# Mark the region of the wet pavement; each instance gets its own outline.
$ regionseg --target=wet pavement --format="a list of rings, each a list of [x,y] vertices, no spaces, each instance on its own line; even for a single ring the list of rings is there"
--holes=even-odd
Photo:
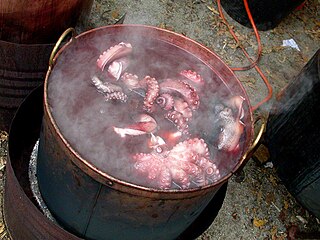
[[[243,169],[244,179],[239,182],[239,178],[232,177],[229,181],[226,197],[218,216],[212,224],[198,239],[288,239],[290,234],[297,228],[306,233],[320,232],[320,221],[298,204],[288,192],[277,176],[271,162],[268,162],[268,153],[263,144]],[[125,14],[124,24],[146,24],[168,29],[182,34],[201,43],[216,53],[230,66],[244,66],[248,63],[219,16],[216,2],[201,0],[172,1],[156,0],[137,0],[133,1],[119,0],[115,1],[95,0],[91,13],[86,22],[77,28],[78,33],[84,31],[101,26],[108,25],[116,22]],[[269,80],[274,90],[273,99],[261,109],[255,112],[255,116],[266,115],[277,93],[296,76],[320,46],[320,0],[311,0],[306,2],[303,8],[295,11],[291,14],[272,30],[260,32],[263,50],[259,65]],[[246,90],[253,105],[258,102],[267,95],[267,89],[255,69],[236,73]],[[243,45],[251,56],[255,56],[257,45],[252,29],[244,27],[231,19],[227,15],[227,20],[232,25]],[[0,139],[1,143],[0,150],[1,187],[3,187],[7,136],[6,132],[1,132]],[[298,44],[299,50],[291,47],[282,47],[283,40],[293,39]],[[0,240],[9,238],[3,224],[0,224]],[[302,239],[320,239],[320,236],[305,234]]]

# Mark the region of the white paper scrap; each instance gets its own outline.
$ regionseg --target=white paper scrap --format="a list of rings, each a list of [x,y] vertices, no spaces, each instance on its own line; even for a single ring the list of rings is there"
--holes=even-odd
[[[283,42],[282,46],[289,47],[291,47],[298,50],[299,52],[300,50],[298,44],[293,40],[295,39],[286,39],[288,40],[283,40]]]

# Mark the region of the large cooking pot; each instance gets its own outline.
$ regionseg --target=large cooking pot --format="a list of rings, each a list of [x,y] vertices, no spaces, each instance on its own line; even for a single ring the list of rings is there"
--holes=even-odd
[[[114,25],[94,29],[74,37],[56,53],[59,45],[59,41],[52,55],[45,82],[44,99],[44,114],[39,147],[37,173],[40,190],[49,209],[60,224],[80,237],[91,239],[175,239],[193,222],[220,188],[245,161],[248,154],[257,142],[253,140],[254,125],[250,103],[246,92],[237,78],[215,53],[198,43],[182,35],[166,30],[150,26],[134,25]],[[148,187],[119,178],[111,171],[102,164],[87,157],[87,153],[96,153],[96,146],[90,146],[90,136],[102,133],[101,143],[112,135],[103,135],[103,130],[99,133],[93,131],[82,135],[81,119],[71,121],[62,118],[75,115],[84,110],[83,106],[90,105],[92,100],[99,96],[90,80],[91,71],[95,71],[94,67],[89,70],[85,70],[85,66],[95,66],[97,58],[105,49],[120,42],[129,42],[138,48],[134,54],[135,60],[131,69],[139,71],[141,65],[147,65],[148,71],[160,75],[181,68],[191,68],[205,78],[207,82],[204,90],[209,100],[214,97],[213,86],[217,87],[223,94],[240,95],[244,98],[243,106],[243,114],[244,130],[238,151],[233,153],[224,161],[219,162],[218,167],[221,171],[221,178],[202,187],[187,189],[160,189],[152,187]],[[123,148],[111,147],[106,147],[104,151],[98,152],[102,158],[108,158],[114,152],[119,152]],[[53,102],[59,102],[68,95],[70,100],[58,110],[52,107]],[[88,144],[85,151],[77,146],[78,139],[86,139]],[[104,122],[105,112],[101,111],[101,115],[87,115],[88,119],[97,118]],[[79,137],[73,138],[66,134],[70,128],[75,128],[74,133]],[[78,89],[70,89],[68,82],[77,81]],[[72,97],[73,91],[83,92],[79,98]],[[70,29],[63,34],[62,39],[74,30]],[[56,88],[51,84],[55,81],[60,81]],[[204,113],[210,113],[211,109],[203,108]],[[147,52],[147,57],[141,57],[143,52]],[[89,84],[82,84],[89,79]],[[127,166],[117,166],[122,169]],[[124,106],[119,103],[118,108]],[[101,104],[106,104],[102,99]],[[132,109],[127,109],[128,114]],[[62,122],[67,123],[63,127]],[[111,159],[115,162],[119,159]],[[162,64],[160,68],[158,63]]]

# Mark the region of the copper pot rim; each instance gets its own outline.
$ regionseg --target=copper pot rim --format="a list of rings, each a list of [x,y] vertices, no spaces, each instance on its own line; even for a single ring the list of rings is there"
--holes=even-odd
[[[95,28],[82,33],[74,37],[54,54],[53,61],[49,64],[49,68],[46,75],[44,85],[44,115],[47,115],[48,119],[59,139],[75,158],[72,158],[73,163],[79,167],[79,168],[97,181],[103,184],[121,191],[125,191],[126,187],[130,189],[133,195],[136,192],[131,189],[135,189],[137,194],[141,194],[141,191],[162,195],[163,193],[170,194],[170,196],[190,196],[190,194],[196,194],[200,191],[208,192],[213,188],[219,187],[229,179],[243,164],[246,160],[246,156],[253,142],[254,123],[253,119],[253,115],[249,98],[246,91],[238,78],[231,69],[218,55],[208,48],[194,40],[183,35],[169,30],[153,26],[138,24],[120,24],[118,25],[111,25]],[[88,34],[91,34],[97,31],[107,30],[116,28],[132,28],[165,34],[170,39],[182,39],[205,52],[220,62],[234,79],[245,98],[245,102],[247,102],[250,122],[245,122],[250,126],[249,137],[245,140],[247,143],[243,151],[238,162],[230,172],[215,182],[198,188],[182,189],[169,189],[165,190],[141,186],[141,185],[130,183],[114,177],[100,170],[93,164],[84,159],[78,152],[71,147],[71,145],[61,132],[50,110],[50,107],[48,101],[48,80],[55,63],[62,52],[67,50],[67,49],[74,40],[79,40]],[[209,66],[222,81],[223,76],[211,65]]]

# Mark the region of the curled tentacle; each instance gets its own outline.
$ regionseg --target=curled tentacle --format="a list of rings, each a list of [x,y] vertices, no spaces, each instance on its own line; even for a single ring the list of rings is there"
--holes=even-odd
[[[106,100],[119,100],[123,102],[126,102],[127,100],[127,95],[125,94],[120,86],[107,82],[102,82],[97,76],[93,76],[92,79],[92,81],[97,90],[104,95]]]
[[[171,110],[173,108],[174,104],[174,99],[171,94],[166,93],[161,94],[156,100],[156,103],[162,108],[165,110]]]
[[[111,47],[107,50],[102,53],[97,60],[97,66],[103,71],[106,66],[115,60],[129,55],[132,51],[132,47],[130,43],[126,43],[122,42],[118,44]]]
[[[197,172],[195,181],[198,183],[204,183],[204,178],[210,177],[211,182],[212,181],[217,179],[221,176],[217,167],[210,158],[210,155],[208,147],[206,143],[203,139],[193,138],[194,139],[189,139],[176,145],[169,154],[181,157],[181,153],[185,154],[191,163],[199,167],[201,171],[194,168],[190,168],[190,171],[194,171]]]
[[[177,80],[167,79],[161,83],[160,86],[161,91],[165,92],[169,92],[175,91],[181,94],[192,110],[196,110],[199,106],[200,102],[199,97],[196,91],[192,86],[187,83],[183,81]]]
[[[97,76],[93,76],[92,78],[92,82],[99,92],[104,93],[121,92],[122,90],[123,89],[119,86],[108,82],[102,82]]]

